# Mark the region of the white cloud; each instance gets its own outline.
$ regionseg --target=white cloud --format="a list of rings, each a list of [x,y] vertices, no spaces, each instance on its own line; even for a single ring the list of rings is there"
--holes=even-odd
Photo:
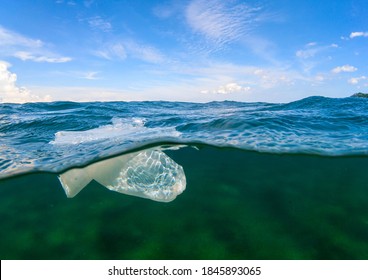
[[[120,59],[124,60],[127,56],[125,48],[122,43],[118,43],[111,45],[109,48],[109,52],[114,56]]]
[[[296,80],[306,80],[306,78],[291,71],[287,71],[280,69],[266,69],[268,68],[263,69],[259,68],[259,69],[254,70],[253,75],[255,75],[258,79],[257,83],[258,83],[260,87],[269,89],[277,87],[281,85],[293,85]]]
[[[26,37],[22,35],[11,31],[0,26],[0,45],[1,47],[14,46],[21,46],[31,48],[38,48],[43,46],[44,44],[41,40],[37,40],[29,38]]]
[[[239,84],[250,86],[253,93],[258,89],[263,89],[268,90],[272,88],[286,87],[291,86],[300,82],[311,83],[315,82],[315,78],[308,75],[304,75],[299,72],[286,67],[257,67],[249,65],[239,65],[228,63],[211,63],[200,67],[189,67],[180,69],[182,74],[187,76],[190,75],[196,78],[194,79],[202,83],[202,88],[208,88],[208,86],[203,86],[203,84],[211,85],[211,88],[218,88],[218,85],[225,85],[233,82],[234,81],[239,81]]]
[[[40,40],[29,38],[17,33],[4,28],[0,25],[0,55],[11,57],[15,57],[24,61],[28,60],[38,62],[59,63],[68,62],[72,60],[70,57],[65,57],[57,55],[53,53],[45,48],[45,44]]]
[[[139,44],[135,42],[131,41],[130,41],[126,43],[127,50],[128,48],[128,53],[132,56],[143,61],[151,63],[159,63],[164,61],[164,57],[159,50],[158,50],[152,46]]]
[[[27,52],[21,51],[23,52],[16,52],[13,56],[20,59],[24,61],[30,60],[36,62],[40,62],[57,63],[61,63],[68,62],[72,60],[70,57],[51,57],[40,55],[34,55],[28,52]]]
[[[92,54],[98,57],[103,58],[109,60],[111,60],[111,54],[106,50],[95,50],[90,52],[92,53]]]
[[[336,67],[330,71],[332,72],[338,74],[336,73],[347,72],[354,72],[358,70],[356,67],[349,65],[342,65],[344,66],[340,66]]]
[[[85,70],[86,71],[80,70],[82,71],[53,71],[52,74],[56,76],[65,77],[75,79],[94,80],[99,80],[104,78],[101,76],[100,75],[101,71]]]
[[[35,87],[29,88],[40,95],[45,94],[51,95],[53,100],[88,101],[114,101],[121,100],[128,101],[157,100],[203,102],[228,100],[245,101],[253,102],[257,101],[272,102],[287,102],[306,97],[311,94],[323,95],[327,88],[327,83],[320,82],[326,79],[321,75],[305,75],[286,67],[258,67],[243,65],[237,65],[229,63],[201,63],[195,67],[191,65],[176,67],[171,64],[165,65],[164,70],[159,73],[160,77],[155,74],[156,79],[147,71],[141,74],[147,75],[147,79],[141,83],[136,84],[132,83],[128,84],[122,83],[118,89],[89,87]],[[170,73],[174,78],[168,80],[163,74]],[[329,74],[328,79],[333,75]]]
[[[38,96],[31,93],[30,91],[23,87],[18,87],[16,84],[17,76],[15,73],[11,73],[8,69],[11,65],[4,61],[0,61],[0,102],[9,103],[15,103],[36,102],[51,101],[50,95],[46,95],[42,98]]]
[[[68,5],[69,6],[75,6],[78,4],[74,1],[69,1],[65,2],[64,0],[56,0],[55,3],[58,4],[64,4],[64,3]]]
[[[367,80],[367,77],[365,76],[362,76],[358,77],[352,78],[348,80],[348,83],[355,85],[359,83],[361,80]]]
[[[254,26],[257,20],[256,16],[260,9],[258,8],[251,7],[245,4],[233,4],[234,2],[215,0],[193,0],[187,7],[185,12],[186,20],[188,24],[194,32],[203,36],[208,40],[214,51],[218,50],[222,48],[227,44],[236,41],[247,34]]]
[[[139,44],[131,40],[128,40],[124,42],[117,42],[108,44],[101,50],[92,52],[97,56],[110,60],[117,59],[124,60],[128,57],[132,57],[146,62],[153,63],[162,63],[165,59],[164,55],[158,50],[155,47],[147,45]]]
[[[307,59],[305,58],[313,57],[317,52],[317,50],[315,49],[309,49],[307,50],[298,50],[296,53],[296,55],[297,57]]]
[[[112,30],[112,26],[110,22],[106,20],[99,16],[94,16],[96,17],[89,18],[87,21],[90,27],[95,30],[100,30],[104,32],[109,32]]]
[[[318,46],[317,43],[313,42],[312,44],[310,43],[306,45],[303,49],[297,51],[296,54],[297,57],[302,59],[306,59],[311,58],[320,53],[328,50],[333,48],[337,48],[338,46],[337,44],[333,44],[322,46]]]
[[[252,89],[249,87],[244,87],[234,82],[233,82],[225,85],[221,86],[214,90],[202,90],[201,93],[205,93],[226,94],[237,93],[242,92],[246,92]]]
[[[73,77],[76,77],[80,79],[93,80],[97,80],[102,78],[97,75],[101,72],[97,71],[72,71],[68,73],[67,74]],[[63,74],[65,74],[64,71]]]
[[[316,46],[318,44],[315,42],[311,42],[306,45],[308,47]]]
[[[104,46],[103,50],[94,51],[93,54],[99,57],[110,60],[117,59],[121,60],[125,60],[127,57],[126,49],[125,48],[123,44],[119,42],[115,43],[111,43]]]
[[[87,79],[88,80],[93,80],[100,79],[97,75],[100,73],[97,71],[88,71],[90,72],[85,72],[81,73],[81,78]]]
[[[237,92],[244,90],[244,88],[238,84],[236,83],[230,83],[220,87],[219,88],[216,92],[222,94],[226,94],[230,93]],[[250,89],[248,86],[247,89]]]
[[[368,37],[368,32],[353,32],[350,34],[350,38],[363,37]]]

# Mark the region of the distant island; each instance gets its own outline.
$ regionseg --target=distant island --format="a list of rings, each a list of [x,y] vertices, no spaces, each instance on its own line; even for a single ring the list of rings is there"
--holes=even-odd
[[[359,92],[354,94],[350,97],[355,97],[368,98],[368,93],[365,93]]]

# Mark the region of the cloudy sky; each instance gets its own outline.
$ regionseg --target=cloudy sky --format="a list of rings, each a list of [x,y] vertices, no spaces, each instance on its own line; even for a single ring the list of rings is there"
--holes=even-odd
[[[359,91],[368,92],[368,6],[366,0],[277,0],[226,0],[179,0],[157,1],[137,0],[133,1],[73,0],[0,0],[0,102],[54,101],[61,100],[81,101],[136,100],[162,100],[203,102],[215,100],[286,102],[313,95],[333,97],[345,97]]]

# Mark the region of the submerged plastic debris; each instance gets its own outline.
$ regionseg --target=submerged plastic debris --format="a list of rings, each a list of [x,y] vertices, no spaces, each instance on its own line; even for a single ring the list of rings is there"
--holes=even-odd
[[[93,180],[96,181],[110,190],[116,191],[124,194],[136,196],[162,202],[169,202],[175,199],[177,195],[181,194],[186,189],[186,179],[183,168],[160,150],[154,149],[150,149],[132,153],[126,154],[94,163],[82,168],[77,168],[71,169],[60,175],[59,179],[65,192],[68,197],[73,197],[78,193]]]

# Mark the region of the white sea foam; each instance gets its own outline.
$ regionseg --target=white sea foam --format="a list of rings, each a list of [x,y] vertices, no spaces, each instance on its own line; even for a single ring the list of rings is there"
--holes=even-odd
[[[143,118],[129,118],[131,119],[112,118],[112,124],[102,126],[92,129],[84,131],[60,131],[55,134],[55,139],[49,143],[51,144],[58,145],[74,145],[89,142],[94,142],[109,139],[114,140],[120,139],[124,141],[137,141],[151,139],[155,137],[159,138],[162,137],[179,137],[181,133],[177,131],[173,127],[159,128],[153,128],[145,127],[146,120]]]

